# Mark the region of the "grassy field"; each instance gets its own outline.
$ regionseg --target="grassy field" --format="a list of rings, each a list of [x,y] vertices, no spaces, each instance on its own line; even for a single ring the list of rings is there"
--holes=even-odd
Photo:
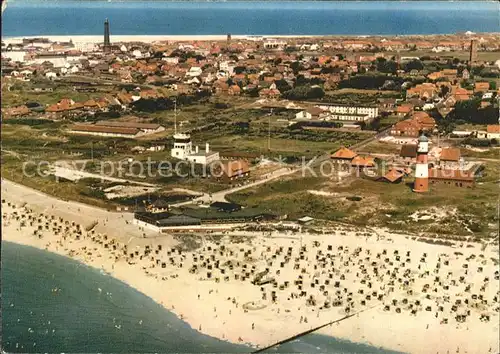
[[[474,188],[460,188],[452,186],[433,186],[428,194],[419,194],[412,192],[412,179],[410,178],[400,184],[391,184],[363,178],[346,178],[342,184],[337,184],[333,180],[322,177],[313,177],[301,178],[297,176],[286,181],[278,181],[251,189],[235,193],[229,196],[230,200],[250,206],[257,206],[295,218],[307,215],[320,219],[341,221],[366,226],[384,226],[400,231],[418,232],[422,231],[443,236],[458,235],[477,237],[486,237],[496,229],[490,227],[496,223],[496,203],[498,195],[498,180],[500,173],[500,164],[493,162],[487,162],[484,177],[479,178]],[[448,215],[434,222],[414,221],[409,217],[414,213],[434,210],[439,211],[447,211]],[[307,192],[311,190],[319,190],[328,194],[324,196]],[[362,197],[361,201],[352,201],[346,198],[350,196]]]
[[[363,147],[363,152],[375,153],[382,154],[399,154],[400,150],[401,150],[401,146],[396,144],[386,143],[376,140]]]
[[[21,105],[30,102],[37,102],[43,105],[55,104],[63,98],[69,98],[76,102],[82,102],[92,98],[100,98],[110,89],[109,87],[101,88],[102,92],[96,92],[88,93],[75,91],[72,87],[61,83],[51,83],[50,85],[54,87],[54,92],[47,92],[41,93],[32,91],[34,84],[30,82],[22,82],[16,80],[4,84],[7,86],[11,86],[11,90],[2,89],[2,107],[7,107]]]
[[[476,158],[483,159],[497,159],[499,164],[500,164],[500,148],[490,148],[488,149],[483,151],[479,151],[468,149],[461,149],[461,152],[464,157]]]

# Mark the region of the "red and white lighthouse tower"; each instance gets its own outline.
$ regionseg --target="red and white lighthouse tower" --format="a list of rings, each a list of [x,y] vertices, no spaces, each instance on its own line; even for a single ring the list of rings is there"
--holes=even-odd
[[[423,134],[418,138],[417,151],[416,162],[415,179],[413,191],[419,193],[428,192],[429,188],[428,183],[428,154],[429,142],[427,137]]]

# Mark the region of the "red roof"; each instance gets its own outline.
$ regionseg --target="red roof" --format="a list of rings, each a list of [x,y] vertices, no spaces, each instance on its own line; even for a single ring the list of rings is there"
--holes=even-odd
[[[487,128],[487,132],[490,133],[495,133],[500,134],[500,124],[496,125],[488,125]]]
[[[352,166],[363,167],[371,167],[375,166],[375,162],[373,157],[369,156],[363,156],[359,155],[352,159],[351,164]]]
[[[440,160],[445,161],[454,161],[458,162],[460,158],[461,154],[460,153],[460,149],[456,148],[446,148],[442,150],[440,156]]]
[[[229,161],[221,166],[224,173],[225,174],[229,177],[239,176],[244,174],[249,173],[249,166],[247,161],[245,160],[232,160],[234,161]]]
[[[429,179],[449,180],[466,181],[474,181],[474,176],[468,171],[461,170],[445,169],[429,169]]]
[[[386,179],[390,182],[392,183],[396,181],[404,176],[404,173],[395,169],[391,169],[384,177]]]
[[[342,147],[333,154],[331,156],[332,159],[346,159],[351,160],[358,155],[356,153],[348,148]]]

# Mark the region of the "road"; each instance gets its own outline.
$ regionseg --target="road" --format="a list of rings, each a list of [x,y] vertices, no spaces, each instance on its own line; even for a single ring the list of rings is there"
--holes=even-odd
[[[211,194],[204,194],[199,197],[189,201],[173,204],[172,206],[176,207],[186,205],[200,203],[211,203],[216,201],[227,202],[226,195],[267,183],[282,177],[294,174],[302,170],[303,166],[295,166],[293,167],[284,167],[264,175],[259,180],[243,185],[230,188]],[[313,158],[305,165],[311,167],[329,157],[329,155],[322,155]]]
[[[392,127],[389,127],[379,132],[375,135],[371,136],[368,138],[364,140],[349,147],[351,150],[359,152],[359,150],[374,141],[382,138],[388,135]]]

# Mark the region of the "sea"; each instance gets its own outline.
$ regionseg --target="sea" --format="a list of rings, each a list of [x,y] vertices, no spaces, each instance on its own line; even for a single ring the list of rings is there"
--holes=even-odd
[[[153,1],[130,1],[110,0],[106,1],[64,0],[10,0],[2,17],[2,36],[7,37],[53,35],[103,35],[103,21],[108,18],[111,25],[111,35],[225,35],[229,33],[233,35],[399,35],[421,34],[446,34],[470,31],[475,32],[500,32],[500,3],[496,1],[292,1]]]
[[[232,344],[197,332],[186,323],[145,295],[99,270],[65,257],[31,247],[2,241],[1,305],[2,309],[1,345],[3,352],[16,353],[205,353],[250,353],[253,349],[247,346]],[[311,334],[268,351],[272,353],[356,353],[387,354],[395,352],[315,334]]]

